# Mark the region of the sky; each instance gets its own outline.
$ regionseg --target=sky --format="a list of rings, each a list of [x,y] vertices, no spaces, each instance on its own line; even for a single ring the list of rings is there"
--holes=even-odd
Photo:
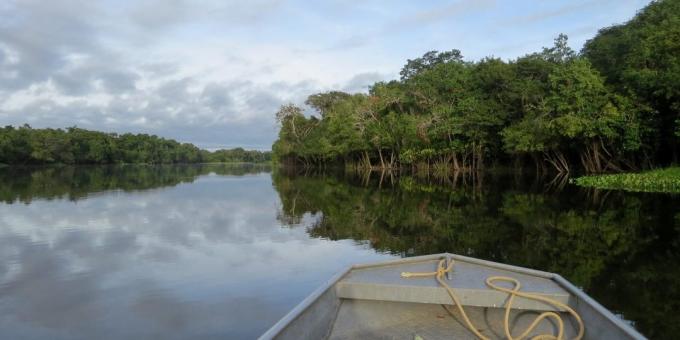
[[[447,1],[329,0],[324,1],[268,0],[233,1],[226,0],[51,0],[2,0],[0,6],[0,126],[29,124],[34,128],[78,126],[82,128],[113,132],[150,133],[210,149],[238,147],[263,150],[270,149],[278,130],[274,115],[280,105],[289,102],[302,105],[307,95],[330,90],[364,92],[376,81],[395,79],[406,60],[416,58],[428,51],[459,49],[467,60],[474,61],[489,55],[510,60],[551,45],[558,33],[568,34],[570,47],[577,50],[601,28],[626,22],[650,1],[646,0],[466,0]]]

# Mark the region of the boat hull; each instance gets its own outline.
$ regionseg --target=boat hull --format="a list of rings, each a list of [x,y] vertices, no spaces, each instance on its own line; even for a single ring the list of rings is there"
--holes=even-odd
[[[355,265],[337,274],[304,300],[259,339],[413,339],[417,337],[425,339],[477,338],[466,326],[445,289],[440,286],[433,277],[405,279],[399,273],[406,271],[433,271],[441,259],[454,260],[453,273],[446,281],[459,297],[466,312],[477,329],[491,339],[504,338],[503,318],[508,295],[489,288],[484,282],[484,278],[493,275],[513,277],[522,282],[522,291],[531,291],[566,304],[580,315],[585,325],[584,339],[645,339],[633,327],[613,314],[566,280],[557,274],[508,265],[451,254],[437,254],[364,265]],[[550,310],[560,314],[565,321],[565,337],[570,338],[577,334],[578,329],[573,319],[563,310],[544,303],[520,298],[513,302],[510,320],[513,334],[521,333],[539,313]],[[531,334],[556,334],[556,324],[546,319]]]

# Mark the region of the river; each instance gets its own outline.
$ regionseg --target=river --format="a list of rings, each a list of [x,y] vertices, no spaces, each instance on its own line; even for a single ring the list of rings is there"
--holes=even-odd
[[[166,166],[123,165],[119,166],[37,167],[0,167],[0,339],[171,339],[256,338],[331,275],[348,265],[445,251],[560,273],[650,338],[671,338],[680,332],[680,196],[589,190],[575,187],[564,180],[526,174],[493,172],[474,178],[446,178],[283,171],[255,165],[198,165]]]

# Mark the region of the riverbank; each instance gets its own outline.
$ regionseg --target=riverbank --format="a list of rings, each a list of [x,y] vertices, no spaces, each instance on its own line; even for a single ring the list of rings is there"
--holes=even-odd
[[[680,167],[669,167],[669,168],[653,170],[640,173],[629,173],[602,175],[588,176],[581,177],[574,179],[574,184],[584,187],[591,187],[601,189],[608,189],[638,192],[680,193]]]

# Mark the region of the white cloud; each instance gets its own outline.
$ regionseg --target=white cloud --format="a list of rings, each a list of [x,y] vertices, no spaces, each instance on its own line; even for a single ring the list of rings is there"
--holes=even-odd
[[[575,4],[566,1],[540,6],[530,2],[509,5],[501,2],[460,0],[452,3],[436,0],[417,2],[346,1],[306,2],[301,0],[205,1],[198,3],[184,0],[112,1],[70,1],[10,0],[0,5],[0,125],[29,123],[37,127],[63,127],[75,125],[98,130],[125,132],[146,132],[205,145],[248,145],[262,149],[268,148],[276,135],[273,113],[280,104],[290,101],[301,104],[307,95],[327,90],[365,91],[373,81],[394,79],[404,61],[430,50],[461,49],[464,55],[476,57],[499,53],[501,57],[521,54],[531,47],[549,45],[559,32],[578,32],[580,42],[587,38],[591,27],[602,27],[630,16],[647,1],[631,0],[608,17],[609,13],[588,11],[603,8],[596,0]],[[552,23],[567,14],[582,16],[581,22],[561,21],[561,27],[528,33],[515,26],[499,31],[491,24],[515,18],[541,18]]]

